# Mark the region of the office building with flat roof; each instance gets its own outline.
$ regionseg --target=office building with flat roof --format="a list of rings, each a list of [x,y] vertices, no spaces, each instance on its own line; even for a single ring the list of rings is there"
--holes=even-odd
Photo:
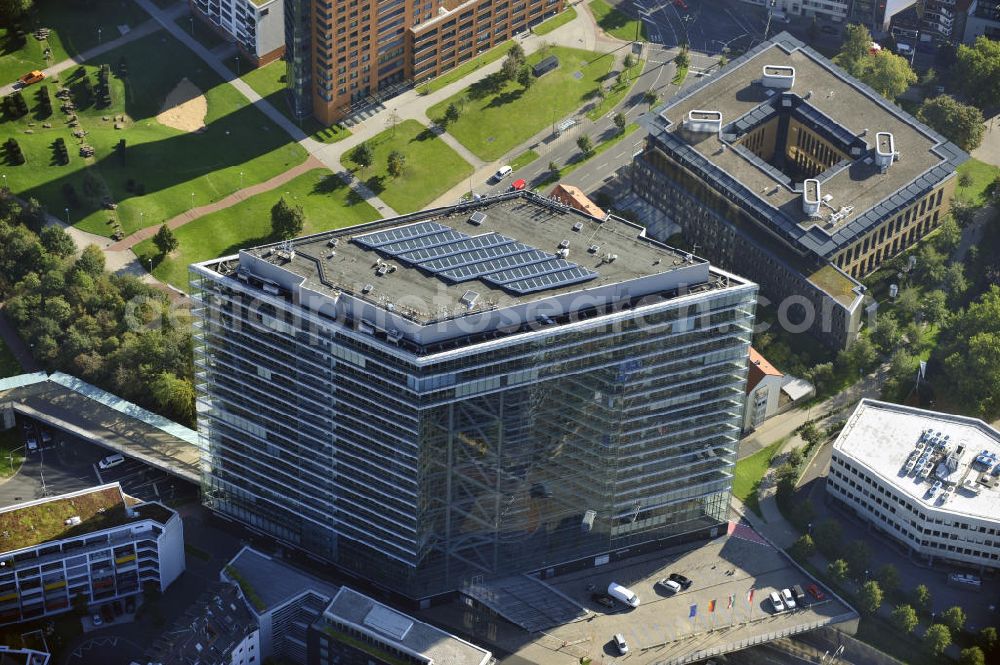
[[[368,665],[372,663],[388,665],[488,665],[493,661],[491,652],[400,612],[348,587],[342,587],[321,616],[309,629],[308,665]]]
[[[930,561],[941,560],[981,569],[1000,569],[1000,432],[980,420],[865,399],[858,405],[835,442],[826,486],[829,495],[918,555]]]
[[[229,41],[236,45],[243,60],[245,69],[268,64],[282,57],[285,52],[285,37],[284,0],[189,0],[189,6],[193,16]]]
[[[955,170],[969,155],[785,32],[696,83],[651,117],[647,145],[629,170],[634,191],[668,214],[682,229],[685,239],[716,264],[755,280],[780,313],[784,306],[790,324],[812,333],[833,348],[844,348],[853,341],[861,325],[863,286],[858,282],[891,258],[904,253],[939,225],[948,212],[956,180]]]
[[[185,570],[182,520],[174,511],[158,503],[145,503],[123,494],[117,482],[67,494],[23,503],[0,509],[0,625],[41,618],[69,611],[78,596],[93,604],[103,603],[139,593],[144,584],[152,584],[162,592]]]
[[[459,590],[471,579],[520,573],[669,539],[713,535],[727,519],[757,286],[646,237],[644,228],[613,216],[595,217],[525,191],[254,248],[191,267],[200,432],[203,438],[206,506],[413,599]]]

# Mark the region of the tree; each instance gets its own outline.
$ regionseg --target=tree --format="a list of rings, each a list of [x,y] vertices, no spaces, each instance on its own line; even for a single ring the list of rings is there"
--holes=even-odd
[[[864,572],[869,563],[871,557],[868,545],[863,541],[859,540],[855,540],[847,546],[845,558],[849,566],[852,573],[855,577],[860,577]]]
[[[502,76],[505,81],[511,81],[516,80],[521,66],[521,63],[514,59],[512,59],[509,55],[502,64],[501,71]]]
[[[675,66],[679,69],[684,69],[690,67],[690,56],[686,48],[682,48],[674,59]]]
[[[42,244],[49,253],[61,258],[67,257],[73,254],[76,250],[76,246],[71,236],[61,228],[57,226],[49,226],[42,229],[40,235],[40,240]]]
[[[455,122],[460,118],[460,108],[454,103],[450,103],[446,109],[443,118],[443,124],[446,126]]]
[[[859,605],[863,612],[870,614],[876,614],[883,601],[883,592],[876,580],[869,580],[863,584],[859,592],[858,600]]]
[[[728,64],[729,60],[726,54],[724,52],[719,58],[717,62],[718,68],[721,70]]]
[[[29,11],[33,5],[33,0],[0,0],[0,22],[6,25],[10,25]]]
[[[828,573],[836,582],[842,582],[847,578],[848,572],[848,564],[842,559],[837,559],[828,563]]]
[[[172,418],[180,422],[194,423],[195,417],[194,405],[195,401],[195,392],[192,382],[180,378],[169,372],[161,372],[151,384],[151,390],[153,397],[163,411],[170,413]]]
[[[974,646],[962,650],[960,653],[959,665],[985,665],[986,661],[984,652],[979,646]]]
[[[952,606],[941,613],[940,617],[943,622],[950,628],[953,633],[959,633],[964,627],[966,620],[966,615],[963,609],[959,606]]]
[[[406,158],[404,154],[397,150],[392,150],[387,157],[387,169],[390,175],[395,178],[401,176],[405,170]]]
[[[620,112],[615,114],[613,118],[613,122],[615,126],[619,133],[623,133],[627,123],[627,119],[623,113]]]
[[[952,637],[947,627],[941,624],[935,624],[929,626],[924,635],[924,641],[925,645],[935,657],[940,656],[952,642]]]
[[[594,150],[593,144],[589,136],[583,133],[577,140],[576,143],[581,152],[588,157],[592,155]]]
[[[956,219],[953,215],[948,215],[941,223],[938,227],[937,233],[935,236],[935,247],[938,251],[947,256],[957,247],[961,239],[961,229]]]
[[[964,264],[955,262],[949,265],[946,270],[943,285],[949,296],[949,303],[957,309],[957,305],[965,294],[969,287],[968,281],[965,275]]]
[[[1000,329],[997,324],[1000,319],[1000,287],[994,285],[965,310],[950,316],[941,327],[937,348],[932,359],[940,361],[944,376],[940,389],[948,394],[953,403],[967,405],[969,411],[992,420],[1000,411]]]
[[[859,72],[860,63],[870,56],[872,40],[871,34],[865,26],[858,24],[850,24],[845,29],[844,43],[838,55],[834,58],[834,62],[851,74],[857,76]]]
[[[95,244],[89,244],[82,252],[80,257],[76,262],[75,267],[85,273],[95,277],[99,276],[103,273],[105,266],[105,258],[103,252]]]
[[[522,64],[519,69],[517,75],[517,81],[519,85],[521,85],[524,90],[530,89],[535,82],[535,78],[531,67],[526,64]]]
[[[815,545],[811,536],[807,534],[805,534],[798,539],[792,546],[792,553],[796,558],[804,560],[810,558],[815,551]]]
[[[514,43],[509,50],[506,57],[520,63],[526,62],[526,55],[523,46],[517,42]]]
[[[923,584],[919,584],[914,590],[914,603],[917,608],[925,612],[929,612],[932,605],[932,596],[927,586]]]
[[[883,51],[876,55],[870,56],[863,60],[859,71],[856,75],[859,79],[877,91],[889,100],[893,101],[906,91],[908,87],[917,81],[917,77],[906,59],[893,53]]]
[[[630,54],[626,54],[623,60],[623,66],[625,69],[629,69],[635,66],[636,62],[635,58]]]
[[[179,242],[171,229],[164,223],[153,237],[153,242],[162,255],[166,255],[175,250],[179,246]]]
[[[878,358],[878,353],[873,343],[868,335],[862,335],[845,351],[838,356],[838,364],[849,367],[852,371],[863,370],[870,368],[875,365]]]
[[[643,100],[647,105],[650,110],[657,103],[659,98],[657,93],[652,90],[647,90],[643,95]]]
[[[964,150],[971,151],[979,147],[982,142],[984,133],[984,120],[982,112],[974,106],[963,104],[948,95],[940,95],[929,99],[925,100],[917,112],[917,118],[926,123]]]
[[[913,287],[907,287],[900,290],[896,299],[896,307],[904,316],[904,320],[909,321],[913,319],[921,307],[921,298],[919,290]]]
[[[987,626],[980,630],[977,639],[979,645],[985,653],[991,655],[995,652],[1000,641],[998,634],[997,628],[991,626]]]
[[[981,34],[972,46],[960,45],[957,51],[952,80],[961,83],[964,93],[981,109],[994,107],[1000,104],[1000,43]]]
[[[355,147],[351,153],[350,160],[363,170],[362,172],[373,165],[374,155],[371,146],[366,142],[362,142]],[[447,116],[448,111],[445,112]]]
[[[549,171],[554,175],[558,177],[560,174],[560,168],[557,162],[551,160],[548,165]]]
[[[886,594],[892,594],[900,587],[900,576],[897,568],[892,563],[886,563],[879,568],[876,574],[876,577]]]
[[[819,523],[814,530],[814,535],[815,542],[819,549],[829,556],[835,556],[839,554],[842,544],[842,528],[839,522],[832,518],[828,518]]]
[[[946,257],[937,249],[929,243],[925,243],[921,247],[917,255],[917,262],[916,271],[918,276],[923,280],[926,285],[934,286],[940,283],[943,279],[946,266]]]
[[[912,606],[905,604],[901,604],[894,608],[891,615],[891,621],[900,631],[906,634],[910,633],[915,629],[919,622],[917,614]]]
[[[902,332],[898,323],[894,317],[886,313],[880,313],[876,320],[876,325],[872,328],[871,335],[872,342],[876,345],[881,353],[887,355],[892,353],[897,347],[902,337]]]
[[[282,239],[289,239],[301,234],[304,227],[305,219],[304,212],[301,206],[288,204],[282,196],[272,207],[270,212],[272,232],[275,237]]]

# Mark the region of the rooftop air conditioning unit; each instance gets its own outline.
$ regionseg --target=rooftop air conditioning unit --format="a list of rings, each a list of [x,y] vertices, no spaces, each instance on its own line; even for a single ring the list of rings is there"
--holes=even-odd
[[[764,65],[762,69],[763,77],[762,75],[761,83],[764,87],[788,90],[793,87],[795,79],[795,69],[791,66]]]
[[[893,134],[888,132],[880,132],[876,134],[876,149],[875,162],[880,171],[884,173],[891,165],[896,155]]]
[[[688,117],[684,123],[684,127],[689,131],[703,133],[717,133],[721,131],[722,125],[722,115],[720,111],[701,110],[695,109],[688,112]]]
[[[818,215],[822,199],[820,182],[816,179],[806,179],[804,183],[802,203],[804,212],[811,216]]]

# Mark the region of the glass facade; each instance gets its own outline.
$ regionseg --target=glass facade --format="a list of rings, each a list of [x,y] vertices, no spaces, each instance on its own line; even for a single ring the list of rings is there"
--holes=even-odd
[[[756,301],[756,286],[740,281],[607,314],[420,356],[311,313],[198,265],[192,274],[200,432],[204,440],[204,496],[208,506],[409,597],[421,598],[455,590],[474,579],[527,572],[647,542],[711,528],[726,521],[742,411],[748,351]]]

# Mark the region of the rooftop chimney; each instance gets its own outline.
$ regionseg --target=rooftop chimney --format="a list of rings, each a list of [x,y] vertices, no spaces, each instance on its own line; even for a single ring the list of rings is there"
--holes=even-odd
[[[718,111],[712,111],[696,109],[689,111],[687,119],[684,124],[685,129],[693,132],[712,133],[717,133],[721,131],[722,125],[722,114]]]
[[[878,132],[876,135],[876,156],[875,161],[881,172],[885,172],[891,165],[895,158],[896,154],[893,135],[888,132]]]
[[[804,185],[802,203],[804,212],[811,216],[818,216],[821,203],[821,189],[820,182],[816,179],[806,179]]]

